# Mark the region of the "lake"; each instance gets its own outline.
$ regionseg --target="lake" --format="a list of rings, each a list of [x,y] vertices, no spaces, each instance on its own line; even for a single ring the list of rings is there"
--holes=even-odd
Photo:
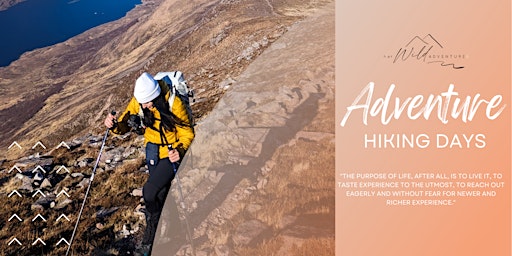
[[[108,22],[119,19],[141,2],[140,0],[28,0],[12,7],[4,11],[0,11],[0,34],[2,35],[0,41],[0,66],[7,66],[13,61],[19,58],[24,52],[62,42],[89,29]]]

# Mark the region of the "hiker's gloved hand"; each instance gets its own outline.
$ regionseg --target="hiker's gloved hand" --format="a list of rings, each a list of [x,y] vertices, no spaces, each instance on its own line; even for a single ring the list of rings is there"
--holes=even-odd
[[[173,163],[180,161],[181,157],[180,159],[180,155],[179,152],[175,149],[171,149],[173,150],[169,150],[168,156],[170,161]]]
[[[110,129],[114,127],[115,123],[115,119],[116,119],[115,115],[112,115],[112,113],[109,113],[105,119],[104,123],[106,127]]]

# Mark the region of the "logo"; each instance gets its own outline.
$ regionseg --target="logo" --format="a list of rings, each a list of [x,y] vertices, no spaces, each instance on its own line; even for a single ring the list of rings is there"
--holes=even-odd
[[[393,64],[404,62],[420,62],[428,64],[437,64],[443,67],[446,67],[454,69],[464,69],[464,65],[456,64],[469,57],[464,54],[459,54],[449,53],[437,39],[428,33],[425,37],[415,36],[410,40],[393,55],[385,55],[385,58],[391,59]]]

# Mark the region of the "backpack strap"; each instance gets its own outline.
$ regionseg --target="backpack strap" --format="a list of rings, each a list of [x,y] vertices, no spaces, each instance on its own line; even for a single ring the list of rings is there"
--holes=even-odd
[[[173,105],[176,95],[175,87],[172,85],[170,85],[168,84],[170,92],[170,96],[168,100],[169,106],[169,110],[172,114],[172,109]]]
[[[144,115],[143,110],[141,105],[139,103],[139,109],[138,114],[141,119],[142,121],[144,117]]]

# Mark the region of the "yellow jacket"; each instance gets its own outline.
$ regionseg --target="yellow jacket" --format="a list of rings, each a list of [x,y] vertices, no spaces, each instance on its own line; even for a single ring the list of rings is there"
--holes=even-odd
[[[173,146],[173,148],[177,148],[180,143],[184,150],[188,149],[195,135],[193,130],[189,125],[181,126],[176,125],[176,132],[171,132],[164,130],[164,134],[167,142]],[[122,134],[128,132],[130,129],[127,123],[129,116],[138,114],[141,109],[141,107],[139,103],[133,96],[124,112],[118,117],[118,124],[112,131],[117,134]],[[144,132],[144,139],[145,137],[144,146],[149,142],[160,145],[159,152],[159,159],[168,158],[168,149],[162,140],[160,132],[154,129],[146,128]],[[171,111],[175,115],[181,120],[188,124],[188,117],[186,109],[179,97],[175,97]],[[151,110],[153,113],[156,120],[153,126],[157,128],[160,127],[160,113],[154,106]],[[166,101],[169,99],[170,95],[168,88],[164,88],[162,87],[162,93],[166,93]]]

